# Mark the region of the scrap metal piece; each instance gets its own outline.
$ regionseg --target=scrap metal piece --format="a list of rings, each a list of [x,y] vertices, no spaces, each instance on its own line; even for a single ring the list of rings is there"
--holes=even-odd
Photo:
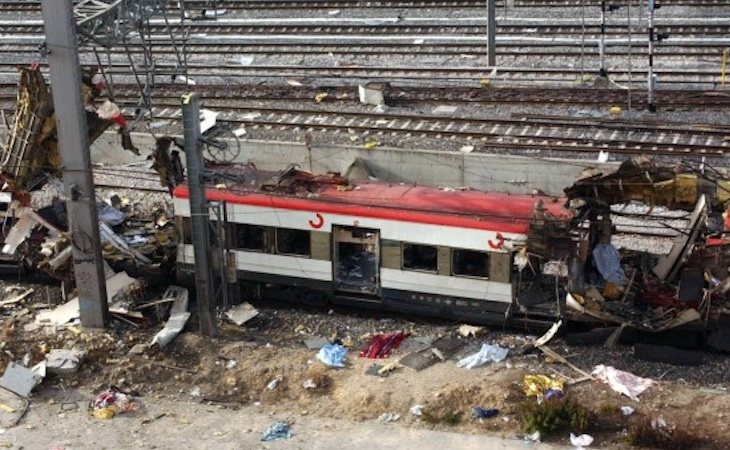
[[[701,195],[690,217],[689,230],[691,231],[687,234],[681,234],[676,237],[671,250],[669,254],[662,257],[652,270],[655,275],[662,280],[671,282],[676,278],[680,269],[688,258],[696,242],[700,232],[701,227],[704,222],[707,215],[707,200],[705,195]]]
[[[169,343],[180,333],[185,326],[187,321],[191,314],[187,311],[188,307],[188,290],[182,287],[176,286],[169,286],[162,297],[167,298],[175,298],[170,313],[170,317],[163,328],[155,335],[149,346],[158,345],[161,349]]]
[[[44,378],[38,374],[33,370],[11,361],[7,366],[2,378],[0,378],[0,387],[7,389],[23,397],[27,397],[35,386]]]
[[[259,315],[259,311],[253,307],[250,303],[245,302],[241,304],[233,307],[226,312],[226,317],[238,326],[240,326]]]

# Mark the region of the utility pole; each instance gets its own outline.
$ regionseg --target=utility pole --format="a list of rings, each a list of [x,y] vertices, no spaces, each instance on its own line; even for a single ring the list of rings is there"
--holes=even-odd
[[[601,3],[601,30],[600,28],[601,37],[599,45],[599,55],[600,61],[599,76],[603,77],[607,77],[607,72],[605,60],[605,24],[606,16],[605,18],[606,8],[606,0],[602,0]]]
[[[217,334],[215,297],[213,291],[213,276],[211,265],[209,213],[203,180],[204,164],[202,153],[200,125],[200,103],[197,94],[192,93],[181,96],[184,131],[184,144],[187,167],[187,172],[195,268],[196,298],[200,332],[208,336],[213,336]]]
[[[654,33],[653,24],[655,5],[653,0],[648,0],[648,53],[649,57],[648,74],[648,98],[647,100],[649,112],[656,112],[656,108],[654,96],[654,89],[653,58],[654,60],[653,49]]]
[[[496,67],[496,0],[487,0],[487,40],[488,62],[489,67]]]
[[[99,328],[105,327],[108,315],[107,298],[96,203],[91,166],[85,110],[82,99],[80,63],[78,53],[76,26],[72,0],[42,0],[42,6],[51,79],[51,86],[55,112],[59,150],[63,168],[62,174],[67,198],[67,213],[71,235],[74,269],[82,325],[86,327]]]

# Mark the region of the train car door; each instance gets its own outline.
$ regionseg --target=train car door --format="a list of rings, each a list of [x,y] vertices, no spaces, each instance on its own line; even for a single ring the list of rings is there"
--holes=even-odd
[[[335,290],[367,294],[378,294],[380,289],[380,247],[379,230],[342,226],[333,226],[333,280]]]

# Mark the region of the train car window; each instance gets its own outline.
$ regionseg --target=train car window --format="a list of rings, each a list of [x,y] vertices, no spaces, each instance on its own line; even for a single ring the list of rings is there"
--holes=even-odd
[[[403,243],[402,247],[403,255],[403,269],[418,270],[436,272],[438,269],[438,250],[436,246],[423,245],[407,243]]]
[[[276,252],[280,254],[300,255],[305,256],[310,256],[310,232],[305,230],[287,229],[280,228],[276,230]]]
[[[470,276],[477,277],[488,278],[489,274],[489,254],[485,252],[461,249],[453,249],[452,254],[452,271],[453,275]]]
[[[235,229],[235,234],[233,237],[235,238],[236,248],[252,250],[264,250],[265,242],[264,235],[265,237],[265,229],[263,226],[244,224],[236,224]]]
[[[181,230],[180,232],[183,244],[192,244],[192,236],[191,219],[188,217],[183,217],[182,220]]]

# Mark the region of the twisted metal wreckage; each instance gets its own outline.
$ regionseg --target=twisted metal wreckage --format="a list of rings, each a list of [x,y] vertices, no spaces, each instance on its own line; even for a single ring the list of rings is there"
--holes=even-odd
[[[645,331],[656,332],[687,326],[701,329],[719,328],[728,315],[730,241],[726,213],[730,192],[730,183],[724,174],[705,163],[663,166],[643,156],[625,161],[611,174],[587,169],[566,191],[563,200],[571,218],[552,218],[539,200],[532,216],[527,241],[511,254],[513,266],[514,314],[546,306],[553,309],[556,318],[599,324],[613,324]],[[29,192],[37,189],[58,170],[50,95],[38,71],[22,70],[15,120],[2,153],[2,175],[6,184],[3,195],[6,219],[3,253],[64,280],[72,280],[69,241],[58,201],[36,210],[29,208]],[[181,221],[174,222],[163,215],[152,221],[106,220],[103,207],[100,211],[100,227],[105,240],[104,257],[112,266],[137,273],[172,273]],[[162,185],[171,189],[183,182],[176,159],[170,157],[170,138],[159,144],[153,167],[160,173]],[[108,115],[93,107],[98,90],[88,78],[84,93],[88,105],[89,133],[91,142],[109,126]],[[120,205],[104,205],[112,220],[116,214],[107,208]],[[136,234],[145,233],[145,239],[131,238]],[[125,137],[125,148],[134,148]],[[116,119],[124,131],[122,119]]]
[[[3,244],[0,260],[0,268],[7,273],[37,269],[68,282],[73,280],[71,242],[60,180],[61,165],[56,134],[56,122],[51,94],[39,68],[21,68],[13,122],[0,153],[0,176],[4,184],[0,198],[0,206],[4,218],[2,230]],[[124,211],[127,201],[114,195],[107,203],[98,205],[100,231],[104,244],[103,253],[107,263],[132,273],[159,273],[163,264],[173,256],[176,239],[173,225],[165,220],[163,211],[156,219],[128,217]],[[116,105],[109,101],[99,102],[98,98],[104,87],[102,78],[93,73],[84,73],[82,90],[86,112],[89,143],[93,142],[114,123],[118,125],[123,148],[138,155],[138,151],[132,144],[126,121]]]

